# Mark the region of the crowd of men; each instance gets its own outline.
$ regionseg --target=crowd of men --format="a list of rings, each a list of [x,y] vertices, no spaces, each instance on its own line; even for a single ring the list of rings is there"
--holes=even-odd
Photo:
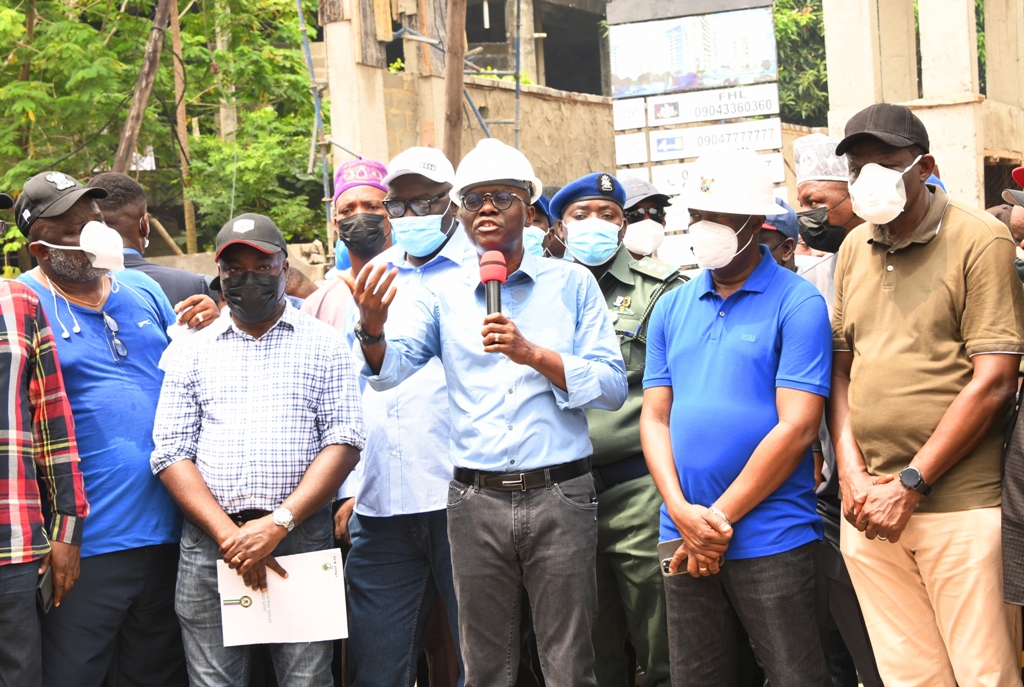
[[[271,216],[249,213],[230,218],[215,238],[215,282],[145,260],[150,228],[145,191],[126,174],[99,173],[86,184],[54,170],[36,175],[0,207],[12,210],[38,266],[0,285],[7,458],[0,466],[0,686],[227,685],[413,687],[425,653],[431,685],[588,687],[1021,686],[1021,610],[1024,598],[1024,477],[1024,446],[1011,438],[1024,339],[1024,191],[1010,188],[988,213],[946,195],[923,123],[905,107],[879,103],[851,117],[841,142],[811,134],[793,145],[800,213],[775,196],[765,160],[747,148],[708,151],[692,168],[682,195],[695,270],[658,259],[671,199],[648,182],[598,172],[546,189],[522,152],[485,138],[455,166],[436,148],[412,147],[388,162],[351,160],[336,171],[333,205],[337,231],[351,265],[317,287],[292,278],[285,238]],[[288,575],[278,556],[344,548],[349,634],[339,662],[331,641],[224,647],[216,566],[222,560],[254,590],[266,590]]]

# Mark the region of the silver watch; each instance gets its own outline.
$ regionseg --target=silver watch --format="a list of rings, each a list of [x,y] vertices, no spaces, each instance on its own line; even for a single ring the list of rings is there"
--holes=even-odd
[[[285,528],[287,532],[291,532],[295,526],[293,515],[289,509],[282,507],[275,510],[272,515],[274,523]]]

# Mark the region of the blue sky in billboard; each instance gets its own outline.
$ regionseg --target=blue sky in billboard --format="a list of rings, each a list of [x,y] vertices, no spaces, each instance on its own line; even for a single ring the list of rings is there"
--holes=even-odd
[[[777,81],[777,57],[772,7],[760,8],[635,23],[613,25],[609,27],[612,96],[616,98],[644,96]]]

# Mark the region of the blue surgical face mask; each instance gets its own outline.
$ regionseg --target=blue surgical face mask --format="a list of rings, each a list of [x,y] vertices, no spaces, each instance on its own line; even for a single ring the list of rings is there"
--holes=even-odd
[[[537,227],[531,225],[524,228],[523,241],[524,249],[531,254],[539,257],[543,256],[544,251],[543,240],[546,235],[545,231]]]
[[[620,226],[595,217],[589,217],[582,220],[566,223],[567,239],[567,252],[572,254],[576,261],[588,266],[595,266],[602,265],[610,260],[615,254],[619,247],[619,236]]]
[[[425,257],[436,251],[448,237],[442,228],[446,213],[436,215],[410,216],[390,219],[393,242],[399,245],[410,255],[417,257]]]

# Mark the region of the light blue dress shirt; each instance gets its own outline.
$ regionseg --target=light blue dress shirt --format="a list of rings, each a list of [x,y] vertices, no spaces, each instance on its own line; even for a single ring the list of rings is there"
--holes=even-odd
[[[549,467],[589,456],[592,452],[584,409],[618,410],[626,398],[627,384],[624,363],[604,299],[592,274],[584,266],[537,257],[525,251],[520,268],[508,278],[501,290],[502,310],[529,342],[561,354],[568,391],[562,391],[533,368],[514,363],[501,353],[485,353],[481,332],[486,314],[485,296],[476,259],[424,287],[406,324],[393,323],[389,312],[387,349],[380,374],[373,375],[357,346],[356,354],[363,363],[362,374],[377,391],[395,387],[436,357],[443,363],[451,413],[450,460],[457,467],[500,472],[521,472]]]
[[[355,495],[358,515],[378,517],[429,512],[446,508],[452,464],[449,458],[450,417],[444,369],[439,359],[432,358],[408,379],[395,387],[379,391],[367,385],[362,394],[367,438],[358,473],[346,480],[342,495]],[[466,261],[476,265],[476,252],[460,227],[431,261],[418,267],[408,262],[404,248],[393,246],[373,260],[374,264],[386,263],[398,268],[396,297],[389,308],[388,330],[390,335],[403,336],[411,332],[418,315],[416,300],[422,289],[440,279],[449,279]],[[352,331],[358,317],[357,308],[348,308],[346,329],[351,347],[359,348]]]

